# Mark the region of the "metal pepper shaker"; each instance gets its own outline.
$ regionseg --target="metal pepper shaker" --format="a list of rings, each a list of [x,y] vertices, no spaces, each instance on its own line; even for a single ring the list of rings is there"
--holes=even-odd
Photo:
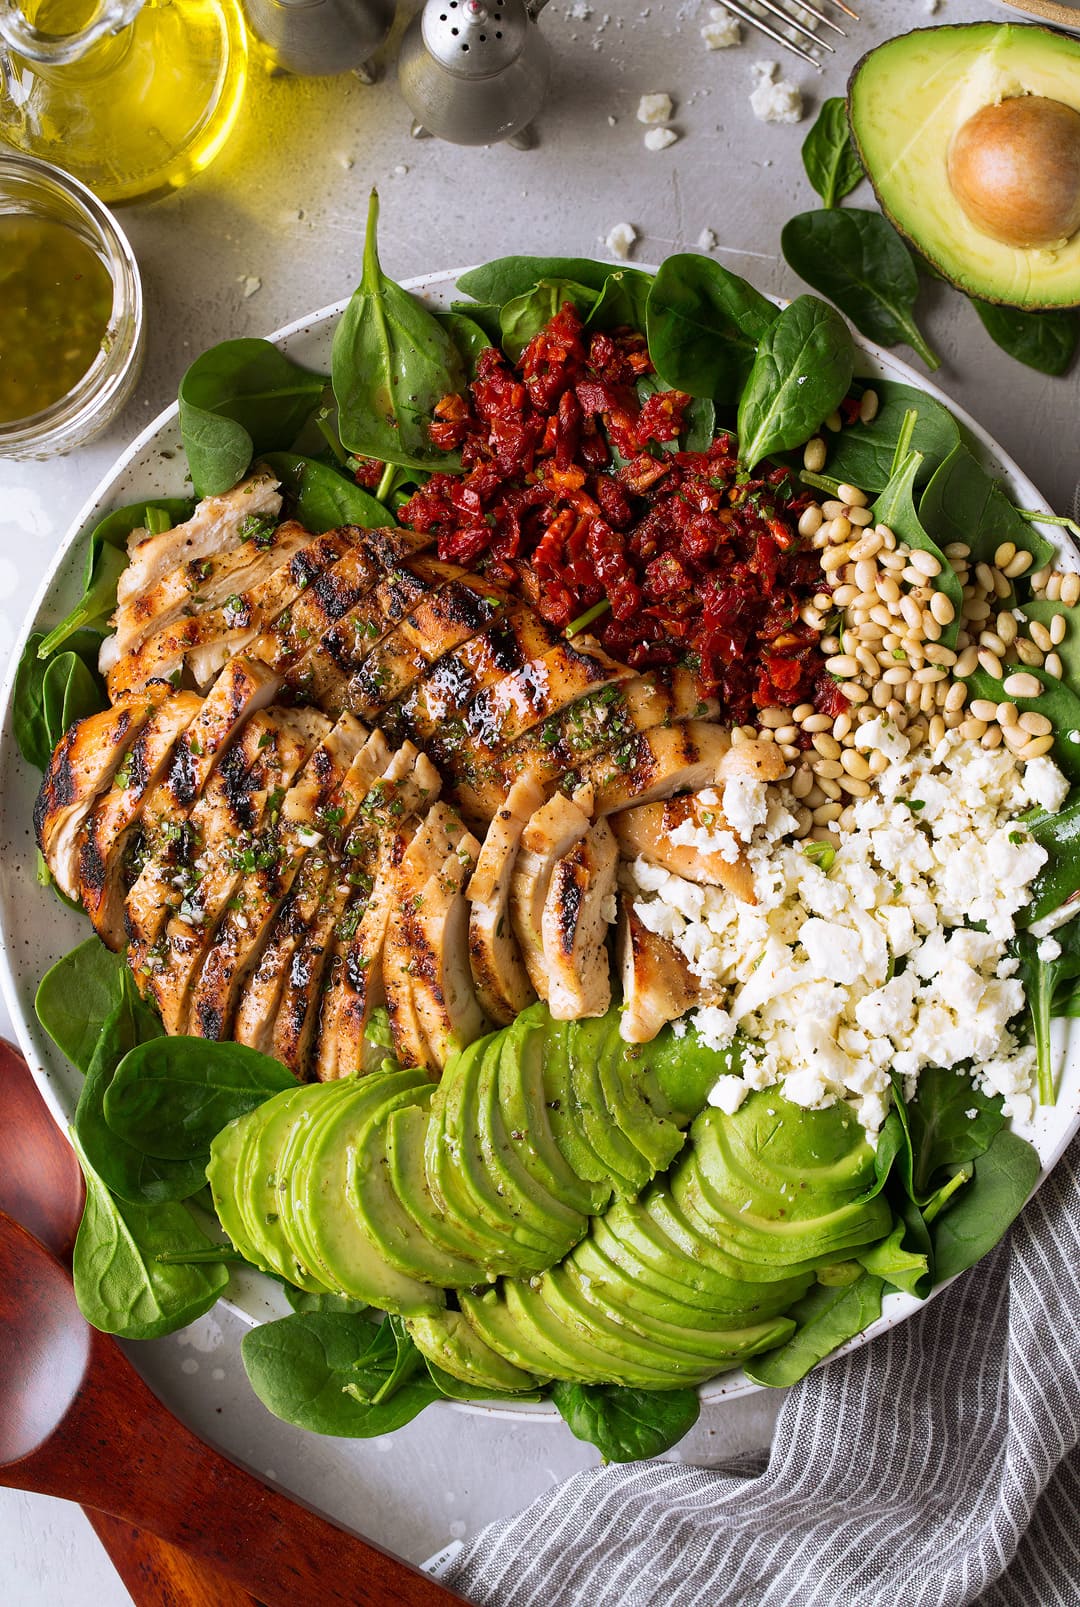
[[[320,76],[352,71],[365,82],[374,82],[376,74],[370,60],[389,35],[394,20],[395,0],[242,0],[250,30],[264,43],[278,71],[307,76]]]
[[[480,145],[506,141],[518,148],[530,148],[537,140],[531,125],[546,96],[550,69],[548,49],[535,21],[547,0],[427,0],[404,36],[398,60],[399,87],[416,120],[412,129],[414,137],[434,136],[457,144]]]

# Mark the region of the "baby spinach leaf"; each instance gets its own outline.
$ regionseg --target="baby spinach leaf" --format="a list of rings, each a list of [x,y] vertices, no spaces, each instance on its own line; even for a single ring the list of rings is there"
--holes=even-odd
[[[657,1392],[612,1385],[592,1386],[559,1381],[552,1386],[551,1398],[574,1436],[597,1447],[606,1462],[621,1463],[651,1459],[672,1448],[689,1432],[699,1417],[700,1405],[696,1390],[686,1388]]]
[[[941,1282],[974,1265],[998,1243],[1027,1201],[1040,1173],[1040,1160],[1034,1148],[1007,1128],[1002,1128],[984,1154],[974,1161],[974,1179],[935,1221],[931,1230],[937,1279]]]
[[[1074,741],[1071,733],[1080,733],[1080,698],[1062,681],[1056,679],[1041,668],[1009,663],[1005,668],[1005,677],[1022,670],[1040,681],[1044,690],[1037,698],[1026,698],[1010,695],[1008,700],[1016,705],[1019,712],[1040,712],[1052,721],[1054,731],[1054,740],[1051,755],[1057,765],[1074,785],[1080,782],[1080,736]],[[969,699],[984,698],[999,702],[1004,698],[1002,683],[978,667],[966,680],[969,690]],[[1040,877],[1034,887],[1035,907],[1030,907],[1024,912],[1028,920],[1041,918],[1035,911],[1043,902],[1039,891]]]
[[[749,284],[708,257],[682,253],[668,258],[661,266],[648,296],[646,316],[649,352],[658,373],[666,385],[723,404],[736,404],[753,366],[759,342],[780,315],[777,308]]]
[[[145,1155],[178,1161],[208,1159],[212,1139],[232,1120],[250,1111],[278,1092],[295,1086],[295,1077],[279,1062],[243,1044],[179,1037],[158,1037],[140,1043],[123,1056],[111,1080],[104,1101],[104,1115],[112,1132]]]
[[[504,303],[500,315],[501,345],[512,361],[517,362],[531,340],[559,311],[565,302],[570,301],[584,318],[594,305],[595,292],[568,279],[544,279],[529,291]]]
[[[450,335],[464,362],[467,377],[471,382],[476,376],[478,359],[482,353],[494,344],[486,328],[472,317],[459,312],[452,311],[435,313],[437,320]]]
[[[1080,336],[1080,314],[1073,308],[1036,312],[984,302],[972,297],[971,302],[991,339],[1009,355],[1027,366],[1052,376],[1061,376],[1072,366]]]
[[[244,1366],[255,1393],[270,1411],[285,1421],[314,1432],[348,1438],[365,1438],[388,1433],[410,1421],[441,1394],[425,1373],[412,1378],[389,1399],[376,1404],[358,1399],[349,1386],[366,1386],[372,1377],[363,1364],[377,1326],[364,1316],[325,1311],[301,1313],[256,1328],[245,1336],[241,1349]]]
[[[500,305],[496,304],[467,301],[451,302],[448,314],[436,314],[441,318],[463,316],[483,330],[488,337],[489,344],[498,346],[501,335],[500,324]]]
[[[457,280],[457,289],[477,302],[502,307],[510,300],[526,293],[544,279],[568,280],[598,293],[614,270],[611,264],[588,259],[530,256],[508,256],[467,271]],[[471,308],[461,307],[472,316],[476,316]]]
[[[34,1001],[35,1012],[40,1023],[64,1055],[84,1074],[88,1071],[105,1024],[125,996],[127,969],[123,956],[111,952],[96,936],[92,936],[55,963],[40,981]]]
[[[966,1163],[983,1154],[1004,1124],[1001,1098],[988,1096],[978,1089],[967,1073],[927,1066],[919,1075],[916,1097],[906,1105],[914,1162],[912,1181],[916,1200],[923,1205],[939,1183],[941,1170]]]
[[[1028,923],[1037,922],[1057,910],[1080,891],[1080,798],[1074,798],[1055,814],[1040,811],[1028,817],[1025,823],[1032,836],[1046,851],[1049,858],[1036,877],[1031,889],[1031,901],[1022,914],[1022,919]]]
[[[442,451],[431,441],[429,429],[435,407],[445,395],[464,391],[465,365],[452,337],[432,313],[382,272],[377,253],[378,196],[371,192],[361,281],[335,331],[331,364],[342,444],[351,452],[403,467],[452,471],[460,468],[460,456]]]
[[[915,508],[914,491],[921,464],[920,454],[909,452],[890,482],[873,505],[872,511],[875,524],[884,524],[912,548],[924,551],[936,557],[942,568],[931,584],[948,598],[954,609],[954,620],[943,629],[941,640],[946,647],[954,647],[958,635],[963,607],[963,590],[953,566],[942,550],[927,532]]]
[[[284,452],[263,453],[263,460],[280,481],[293,515],[310,533],[318,534],[347,524],[372,529],[384,528],[395,521],[385,506],[364,489],[329,465],[310,458]]]
[[[1029,932],[1021,932],[1009,947],[1018,959],[1037,1052],[1039,1100],[1042,1105],[1052,1105],[1056,1099],[1051,1057],[1050,1020],[1059,1013],[1055,1002],[1060,991],[1070,994],[1080,973],[1080,928],[1074,919],[1053,932],[1052,941],[1059,951],[1055,959],[1043,959],[1039,953],[1043,943]]]
[[[647,303],[654,280],[652,276],[635,269],[627,268],[610,272],[586,321],[587,328],[608,331],[622,327],[627,327],[645,335],[647,324]]]
[[[195,491],[199,497],[224,493],[240,480],[258,453],[292,446],[317,404],[327,384],[326,377],[298,366],[265,339],[241,338],[217,344],[197,358],[182,377],[178,392],[181,432]]]
[[[346,1392],[365,1404],[379,1405],[390,1399],[416,1373],[425,1371],[424,1360],[399,1316],[389,1315],[376,1328],[370,1343],[359,1363],[361,1377],[345,1386]]]
[[[228,1267],[220,1262],[162,1263],[158,1255],[201,1255],[215,1248],[185,1208],[178,1204],[139,1205],[115,1200],[89,1160],[77,1134],[72,1138],[86,1181],[86,1201],[73,1255],[73,1281],[80,1311],[91,1326],[126,1339],[155,1339],[183,1327],[210,1309],[228,1284]]]
[[[366,1312],[369,1308],[365,1302],[354,1300],[344,1295],[329,1293],[321,1294],[302,1290],[284,1281],[282,1284],[287,1300],[296,1313],[340,1313],[356,1315]]]
[[[788,450],[806,441],[845,396],[853,378],[855,347],[844,320],[828,305],[812,296],[801,296],[784,309],[761,338],[751,372],[739,403],[737,428],[741,463],[750,470],[770,454]]]
[[[27,639],[16,673],[12,701],[12,718],[14,733],[21,753],[28,764],[43,771],[47,768],[56,744],[67,728],[60,724],[66,707],[73,711],[72,718],[107,707],[107,698],[95,668],[103,632],[99,630],[80,629],[69,636],[64,650],[45,659],[40,655],[45,636],[35,632]]]
[[[160,1022],[141,1000],[129,974],[124,980],[121,1000],[104,1023],[75,1112],[73,1128],[94,1170],[112,1194],[131,1204],[149,1205],[186,1199],[198,1192],[205,1182],[205,1157],[189,1160],[169,1160],[147,1155],[109,1128],[103,1103],[117,1068],[126,1055],[138,1045],[162,1034]]]
[[[825,434],[828,451],[827,471],[834,481],[849,483],[871,494],[883,491],[891,478],[893,460],[907,413],[914,410],[918,414],[910,445],[923,456],[916,484],[924,483],[960,443],[959,426],[945,407],[924,393],[895,381],[875,380],[869,383],[879,398],[879,413],[868,423],[857,420],[836,434]]]
[[[942,545],[964,541],[971,548],[973,560],[991,562],[998,547],[1007,540],[1032,554],[1034,570],[1047,565],[1054,557],[1055,547],[1027,522],[965,444],[959,442],[937,468],[923,492],[919,507],[920,520]]]
[[[915,322],[914,311],[919,292],[919,278],[913,259],[897,232],[879,212],[845,209],[801,213],[786,223],[781,236],[782,253],[791,268],[818,291],[830,298],[864,335],[887,347],[906,342],[933,371],[941,361],[930,347]]]
[[[798,1324],[791,1337],[779,1347],[744,1364],[744,1371],[753,1381],[771,1387],[787,1387],[799,1381],[818,1363],[846,1341],[862,1332],[880,1316],[883,1280],[865,1271],[855,1282],[833,1287],[817,1285],[791,1307],[788,1315]]]
[[[847,117],[846,98],[832,96],[823,102],[819,115],[802,146],[802,160],[811,185],[821,197],[827,209],[832,209],[863,180],[864,172],[852,140]]]
[[[85,626],[105,630],[108,618],[115,608],[117,583],[128,563],[127,540],[133,530],[154,524],[162,531],[189,518],[194,506],[189,498],[161,498],[150,504],[139,503],[116,510],[104,517],[91,533],[88,547],[83,596],[62,622],[46,635],[38,649],[39,657],[47,658]]]
[[[864,1271],[880,1278],[891,1287],[920,1296],[924,1293],[929,1270],[929,1259],[925,1251],[919,1252],[907,1247],[904,1241],[909,1236],[906,1222],[900,1220],[895,1223],[890,1234],[878,1243],[858,1252],[858,1262]]]

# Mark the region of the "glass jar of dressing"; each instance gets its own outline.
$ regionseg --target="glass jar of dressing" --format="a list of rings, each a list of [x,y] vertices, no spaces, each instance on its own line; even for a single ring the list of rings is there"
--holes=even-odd
[[[143,356],[143,309],[141,279],[131,247],[113,218],[89,190],[65,173],[35,158],[0,152],[0,457],[45,458],[80,446],[104,430],[128,400],[138,378]]]

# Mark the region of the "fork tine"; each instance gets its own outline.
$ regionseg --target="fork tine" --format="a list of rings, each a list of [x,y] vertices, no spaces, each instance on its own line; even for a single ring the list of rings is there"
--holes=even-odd
[[[826,51],[832,53],[833,47],[818,37],[814,31],[796,19],[771,0],[756,0],[762,9],[776,17],[785,24]],[[804,6],[805,10],[820,17],[811,6]],[[803,5],[803,0],[798,1]]]
[[[845,31],[821,10],[807,0],[798,0],[801,9],[811,15],[819,22],[841,36],[846,37]],[[759,1],[764,5],[764,0]]]
[[[860,21],[859,16],[846,4],[841,0],[832,0],[832,3],[841,11],[854,21]]]
[[[722,5],[731,13],[812,66],[819,72],[823,70],[820,62],[811,54],[775,30],[760,18],[749,11],[737,0],[718,0]]]

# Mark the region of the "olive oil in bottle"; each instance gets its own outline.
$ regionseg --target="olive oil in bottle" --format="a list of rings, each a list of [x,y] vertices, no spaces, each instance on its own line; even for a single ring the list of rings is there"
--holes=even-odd
[[[246,38],[238,0],[99,0],[0,0],[0,138],[18,150],[58,164],[88,185],[104,201],[112,203],[157,197],[183,184],[212,160],[225,142],[239,109],[246,77]]]

